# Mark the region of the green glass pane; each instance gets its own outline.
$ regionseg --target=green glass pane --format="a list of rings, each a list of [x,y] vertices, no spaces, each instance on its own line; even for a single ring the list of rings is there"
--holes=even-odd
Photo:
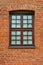
[[[11,35],[16,35],[16,32],[15,31],[11,31]]]
[[[25,31],[24,30],[23,35],[27,35],[27,31]]]
[[[28,41],[28,44],[32,44],[32,41]]]
[[[16,23],[16,20],[13,20],[10,22],[15,23]]]
[[[16,44],[21,44],[20,40],[19,42],[18,40]]]
[[[23,36],[23,39],[27,40],[27,36]]]
[[[27,41],[23,41],[23,44],[27,44]]]
[[[21,21],[19,20],[17,20],[17,23],[21,23]]]
[[[23,19],[27,19],[27,16],[25,15],[24,14]]]
[[[14,36],[12,36],[11,39],[14,40],[17,38]]]
[[[27,20],[23,20],[23,23],[27,23]]]
[[[11,26],[12,28],[16,28],[16,24],[12,24]]]
[[[11,44],[15,44],[15,41],[11,41]]]
[[[19,24],[17,24],[17,28],[21,28],[21,25]]]
[[[21,16],[17,15],[17,19],[21,19]]]
[[[28,15],[28,19],[32,19],[32,15]]]
[[[28,31],[28,35],[32,35],[32,31]]]
[[[32,24],[28,24],[28,28],[32,28]]]
[[[22,33],[19,31],[17,31],[17,35],[20,35]]]
[[[14,15],[12,15],[12,19],[16,19],[16,16]]]
[[[28,39],[32,39],[32,36],[28,36]]]
[[[20,36],[16,36],[17,40],[20,40],[22,38]]]
[[[23,28],[27,28],[27,24],[23,24]]]
[[[28,20],[28,23],[32,23],[32,20]]]

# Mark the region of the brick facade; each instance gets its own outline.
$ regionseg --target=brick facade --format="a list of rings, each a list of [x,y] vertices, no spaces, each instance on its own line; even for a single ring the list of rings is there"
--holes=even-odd
[[[6,0],[8,1],[4,0],[0,0],[0,65],[43,65],[43,0]],[[13,11],[14,10],[31,10],[35,11],[35,17],[34,24],[34,28],[35,38],[34,36],[35,40],[34,39],[35,43],[36,48],[34,49],[10,49],[8,48],[9,44],[9,11]]]

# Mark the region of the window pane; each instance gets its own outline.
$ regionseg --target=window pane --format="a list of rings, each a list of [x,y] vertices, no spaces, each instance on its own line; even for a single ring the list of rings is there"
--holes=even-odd
[[[23,20],[23,23],[27,23],[27,20]]]
[[[28,20],[28,23],[32,23],[32,20]]]
[[[16,16],[14,15],[12,15],[12,19],[16,19]]]
[[[17,19],[21,19],[21,16],[17,15]]]
[[[11,44],[15,44],[15,41],[11,41]]]
[[[19,36],[16,37],[18,41],[19,40],[22,38]]]
[[[32,36],[28,36],[28,39],[32,39]]]
[[[24,14],[23,19],[27,19],[27,16],[25,15]]]
[[[17,35],[20,35],[22,33],[19,31],[17,31]]]
[[[17,24],[17,28],[21,28],[21,25],[19,24]]]
[[[17,23],[21,23],[20,20],[17,20]]]
[[[12,36],[11,39],[14,40],[17,38],[14,36]]]
[[[32,24],[28,24],[28,28],[32,28]]]
[[[12,28],[16,28],[16,24],[12,24],[11,28],[12,26]]]
[[[30,15],[29,14],[28,19],[32,19],[32,15]]]
[[[13,20],[10,22],[15,23],[16,23],[16,20]]]
[[[23,28],[27,28],[27,24],[23,24]]]
[[[32,41],[28,41],[28,44],[32,44]]]
[[[16,35],[16,32],[12,31],[11,30],[11,35]]]
[[[23,41],[23,44],[27,44],[27,41]]]
[[[23,35],[27,35],[27,32],[25,31],[24,30]]]
[[[23,36],[23,39],[27,40],[27,36]]]
[[[32,31],[30,31],[29,30],[28,35],[32,35]]]
[[[16,44],[21,44],[20,40],[19,42],[18,40]]]

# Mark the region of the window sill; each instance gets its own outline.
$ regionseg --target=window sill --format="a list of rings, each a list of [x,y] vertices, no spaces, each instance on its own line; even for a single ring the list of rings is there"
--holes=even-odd
[[[12,49],[29,49],[27,48],[33,49],[37,47],[33,46],[10,46],[7,48]]]

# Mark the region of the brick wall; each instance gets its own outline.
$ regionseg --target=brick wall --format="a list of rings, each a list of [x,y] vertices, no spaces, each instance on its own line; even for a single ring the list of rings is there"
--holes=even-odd
[[[43,0],[0,0],[0,65],[43,65]],[[34,26],[35,40],[35,44],[36,48],[34,49],[10,49],[8,48],[9,44],[9,11],[13,11],[11,10],[34,10],[35,12],[35,17]]]

